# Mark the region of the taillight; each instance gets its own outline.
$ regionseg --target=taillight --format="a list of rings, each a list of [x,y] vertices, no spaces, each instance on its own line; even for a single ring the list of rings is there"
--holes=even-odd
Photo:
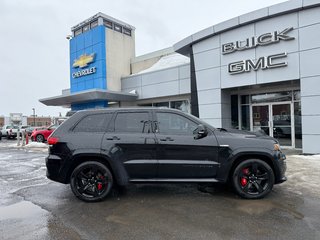
[[[54,137],[49,137],[47,140],[48,144],[50,145],[54,145],[58,143],[59,139],[60,138]]]

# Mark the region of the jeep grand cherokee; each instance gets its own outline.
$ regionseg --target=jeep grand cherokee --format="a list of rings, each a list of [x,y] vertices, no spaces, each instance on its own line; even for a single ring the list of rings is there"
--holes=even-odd
[[[90,202],[102,200],[107,196],[114,184],[124,186],[130,183],[175,183],[182,182],[205,183],[232,183],[236,193],[244,198],[255,199],[265,197],[272,189],[274,184],[280,183],[286,180],[285,173],[286,168],[285,157],[282,153],[277,140],[268,136],[251,132],[215,128],[195,117],[177,110],[157,108],[141,108],[125,109],[114,109],[86,110],[77,112],[54,131],[48,139],[49,149],[49,154],[46,159],[47,177],[52,180],[66,184],[70,183],[72,191],[79,199]]]

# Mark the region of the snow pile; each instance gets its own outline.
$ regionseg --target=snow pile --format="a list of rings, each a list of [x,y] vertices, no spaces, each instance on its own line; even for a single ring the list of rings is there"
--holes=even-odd
[[[26,145],[24,146],[27,148],[48,148],[48,145],[44,143],[34,142],[30,142]]]
[[[320,165],[320,155],[291,155],[292,157],[299,158],[303,160],[312,160],[310,161],[314,160],[318,160],[315,162],[313,162]]]
[[[138,74],[145,73],[168,68],[181,65],[190,63],[190,59],[187,57],[177,53],[176,53],[161,57],[158,62],[157,62],[152,66],[149,68],[139,72]]]

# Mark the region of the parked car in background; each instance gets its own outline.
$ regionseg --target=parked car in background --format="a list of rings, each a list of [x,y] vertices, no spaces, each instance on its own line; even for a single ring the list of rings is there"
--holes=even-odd
[[[34,141],[39,142],[43,142],[47,141],[47,139],[52,132],[59,126],[56,125],[52,125],[46,128],[40,129],[36,128],[35,131],[34,129],[31,135],[31,140]]]
[[[1,130],[2,136],[5,137],[7,136],[7,131],[13,126],[11,125],[4,125]]]
[[[20,136],[22,136],[22,133],[27,132],[27,129],[31,126],[27,125],[20,125],[19,128]]]
[[[38,127],[28,126],[30,127],[26,128],[26,133],[27,131],[28,136],[32,136],[31,135],[33,131],[48,128],[46,127]]]
[[[261,198],[270,193],[274,185],[286,181],[285,173],[286,169],[285,155],[281,152],[279,142],[275,139],[265,135],[232,129],[215,128],[195,117],[177,110],[157,108],[137,108],[127,109],[114,109],[78,111],[56,129],[48,139],[49,149],[49,154],[46,159],[47,177],[52,180],[66,184],[70,183],[72,191],[79,199],[90,202],[103,200],[109,193],[113,185],[124,186],[130,183],[167,183],[190,182],[206,184],[211,183],[231,183],[236,193],[244,198],[253,199]]]
[[[11,138],[16,138],[17,136],[18,128],[19,128],[18,126],[10,125],[5,125],[2,127],[1,134],[2,132],[2,137],[7,137],[8,139]]]

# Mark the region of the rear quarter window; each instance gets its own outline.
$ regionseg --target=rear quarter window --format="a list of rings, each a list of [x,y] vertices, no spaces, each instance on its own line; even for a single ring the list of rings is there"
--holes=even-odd
[[[73,132],[102,132],[106,131],[108,125],[112,117],[112,113],[104,113],[102,114],[94,114],[88,115],[81,119],[73,129]]]

